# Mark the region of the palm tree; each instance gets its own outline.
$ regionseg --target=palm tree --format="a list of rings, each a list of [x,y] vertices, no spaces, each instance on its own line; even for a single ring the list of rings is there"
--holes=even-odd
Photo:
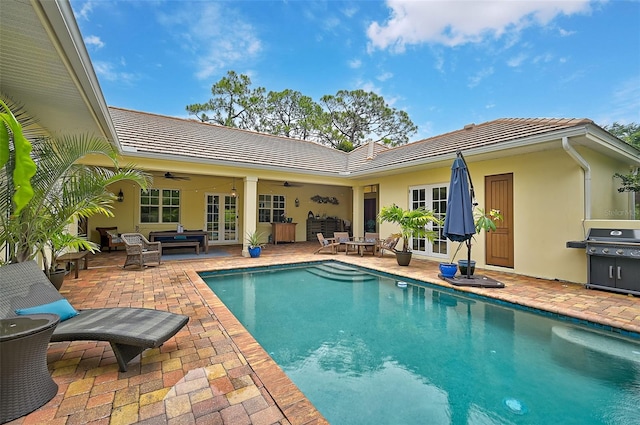
[[[11,177],[15,168],[15,150],[10,150],[8,162],[0,169],[0,182],[5,190],[0,191],[0,245],[8,248],[8,262],[20,262],[30,260],[42,254],[46,272],[55,267],[55,256],[48,262],[46,252],[59,253],[64,247],[96,250],[96,244],[68,234],[67,226],[76,220],[98,214],[113,216],[112,205],[116,196],[106,188],[111,184],[125,180],[135,181],[145,189],[152,179],[147,173],[134,169],[131,165],[120,168],[117,159],[118,150],[106,140],[89,136],[64,136],[60,138],[41,137],[31,141],[33,158],[37,166],[35,174],[31,179],[33,195],[26,205],[17,212],[13,196],[17,189]],[[103,156],[109,160],[109,167],[88,165],[81,162],[86,156]]]

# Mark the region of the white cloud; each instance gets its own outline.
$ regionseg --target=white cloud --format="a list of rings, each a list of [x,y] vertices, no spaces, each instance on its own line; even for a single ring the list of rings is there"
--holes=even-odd
[[[476,87],[481,81],[490,76],[494,73],[494,71],[493,67],[490,67],[479,70],[475,75],[474,74],[471,78],[470,76],[468,86],[470,88]]]
[[[99,36],[88,36],[84,38],[85,45],[93,47],[99,49],[105,46],[104,41],[103,43]]]
[[[384,23],[372,22],[366,31],[369,41],[369,50],[386,49],[396,52],[403,52],[407,45],[414,45],[428,43],[452,46],[483,41],[488,38],[499,38],[506,34],[512,35],[527,27],[547,24],[559,15],[568,15],[591,12],[591,0],[523,1],[442,1],[386,0],[390,11],[390,17]]]
[[[353,5],[350,5],[352,6],[342,9],[343,16],[344,15],[348,18],[350,18],[354,16],[358,11],[359,9]]]
[[[354,60],[348,61],[348,66],[353,69],[361,68],[362,64],[361,60],[357,59],[352,59]]]
[[[565,30],[561,28],[559,30],[559,34],[563,37],[570,36],[576,33],[576,31],[571,31]]]
[[[516,68],[522,65],[522,63],[526,60],[527,56],[524,54],[520,54],[508,60],[507,62],[507,66]]]
[[[197,68],[195,74],[198,79],[207,79],[223,70],[227,70],[259,55],[263,49],[262,43],[254,27],[238,14],[236,10],[219,3],[203,2],[198,2],[192,7],[186,7],[192,3],[182,3],[178,13],[160,15],[158,19],[173,35],[181,40],[183,49],[193,55]]]
[[[376,79],[382,82],[386,81],[391,78],[393,77],[393,73],[389,72],[384,72],[376,77]]]
[[[139,79],[135,74],[118,71],[111,63],[102,61],[93,61],[93,66],[95,71],[98,76],[107,81],[116,81],[123,84],[130,84]]]
[[[614,88],[606,108],[607,113],[598,119],[598,125],[609,125],[614,122],[618,122],[624,124],[629,124],[633,122],[640,123],[640,77],[635,77],[625,81]]]
[[[74,14],[77,20],[78,19],[89,20],[89,16],[93,10],[94,4],[94,2],[90,1],[86,1],[88,2],[84,2],[77,12],[75,12],[76,8],[72,9],[74,10]]]

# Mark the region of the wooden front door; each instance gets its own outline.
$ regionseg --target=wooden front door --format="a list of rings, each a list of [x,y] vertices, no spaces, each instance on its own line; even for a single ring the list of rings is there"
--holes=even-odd
[[[491,265],[514,268],[513,217],[513,173],[504,174],[489,176],[485,176],[485,211],[489,211],[493,209],[499,210],[503,219],[496,222],[497,230],[486,233],[486,264]]]

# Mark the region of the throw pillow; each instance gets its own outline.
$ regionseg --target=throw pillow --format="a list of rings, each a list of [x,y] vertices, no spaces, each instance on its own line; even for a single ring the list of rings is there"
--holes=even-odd
[[[46,304],[27,308],[19,309],[15,310],[16,314],[21,315],[27,315],[43,313],[47,313],[56,314],[60,317],[60,322],[71,318],[79,314],[70,304],[65,298],[60,300]]]

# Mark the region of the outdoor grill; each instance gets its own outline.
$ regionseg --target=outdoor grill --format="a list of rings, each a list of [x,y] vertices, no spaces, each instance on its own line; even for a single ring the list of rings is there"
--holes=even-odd
[[[612,229],[592,228],[584,242],[588,259],[588,273],[587,288],[595,288],[624,293],[640,295],[640,230],[628,229]]]

